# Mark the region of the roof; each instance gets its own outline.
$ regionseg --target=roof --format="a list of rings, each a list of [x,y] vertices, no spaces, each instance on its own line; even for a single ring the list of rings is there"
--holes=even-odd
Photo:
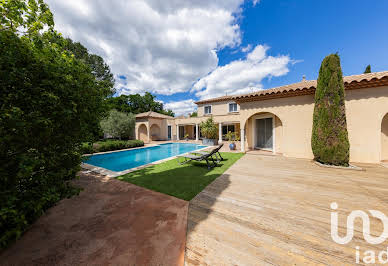
[[[229,95],[231,96],[222,96],[214,98],[207,99],[205,100],[201,100],[194,103],[196,104],[201,104],[213,102],[218,102],[222,101],[231,100],[233,96],[234,95]]]
[[[246,94],[235,95],[225,96],[204,100],[196,102],[196,104],[200,104],[223,101],[230,100],[242,101],[246,101],[277,98],[297,96],[301,95],[314,94],[317,84],[317,80],[304,80],[300,82],[278,87],[270,89],[260,90],[252,93]],[[347,76],[343,77],[344,85],[346,90],[355,89],[373,87],[383,86],[388,85],[388,70],[383,72],[377,72],[365,74]]]
[[[149,112],[140,113],[135,116],[137,118],[149,117],[154,118],[159,118],[163,119],[165,118],[170,119],[174,119],[174,117],[162,114],[152,111],[147,111]]]

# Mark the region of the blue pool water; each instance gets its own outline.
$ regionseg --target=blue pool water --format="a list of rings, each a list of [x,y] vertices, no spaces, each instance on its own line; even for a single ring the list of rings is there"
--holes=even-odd
[[[107,169],[113,171],[121,171],[132,168],[140,166],[160,160],[164,159],[189,152],[206,147],[206,146],[190,143],[167,143],[154,146],[150,147],[131,150],[89,156],[84,162],[89,164]]]

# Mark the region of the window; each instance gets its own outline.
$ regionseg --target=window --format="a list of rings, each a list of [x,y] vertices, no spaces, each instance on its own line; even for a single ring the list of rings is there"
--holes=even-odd
[[[237,112],[238,111],[237,108],[237,103],[229,103],[229,112]]]
[[[212,110],[211,111],[211,106],[205,106],[204,109],[204,113],[207,114],[211,114]]]
[[[234,133],[235,131],[235,126],[233,125],[222,125],[222,134],[225,135],[230,131],[230,132]]]
[[[226,139],[225,135],[229,132],[236,133],[235,129],[235,125],[231,124],[229,125],[222,125],[222,139],[225,140],[226,140]]]

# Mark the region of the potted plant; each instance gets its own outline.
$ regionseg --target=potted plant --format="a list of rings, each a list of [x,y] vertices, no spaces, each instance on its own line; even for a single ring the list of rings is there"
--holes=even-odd
[[[235,150],[236,148],[236,144],[233,142],[235,139],[236,134],[231,132],[230,130],[225,136],[225,137],[228,142],[232,142],[229,145],[230,150]]]
[[[184,138],[187,142],[189,140],[189,136],[190,135],[186,134],[185,133]]]
[[[202,143],[205,145],[211,145],[213,146],[218,144],[217,135],[218,137],[218,128],[216,124],[214,122],[212,116],[210,119],[209,117],[206,121],[202,122],[201,121],[200,127],[201,133],[204,138],[203,137]]]

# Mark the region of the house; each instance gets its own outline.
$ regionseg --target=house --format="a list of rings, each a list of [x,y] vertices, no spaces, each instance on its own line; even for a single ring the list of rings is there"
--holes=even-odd
[[[136,139],[142,140],[146,142],[161,140],[166,140],[173,139],[172,134],[171,127],[174,123],[175,118],[170,116],[151,111],[147,112],[141,113],[135,116],[136,121],[135,125],[135,129]]]
[[[300,82],[275,88],[241,95],[224,96],[196,102],[198,109],[198,117],[175,118],[150,112],[136,116],[136,131],[139,139],[180,140],[187,133],[191,139],[200,140],[199,124],[211,116],[218,125],[219,129],[219,141],[223,142],[223,135],[230,131],[239,133],[241,139],[238,145],[242,152],[257,149],[266,150],[289,157],[304,158],[313,158],[311,143],[314,103],[314,95],[317,84],[316,80],[304,80]],[[388,159],[388,71],[357,75],[347,76],[343,78],[346,96],[345,101],[350,147],[350,162],[378,163]]]

